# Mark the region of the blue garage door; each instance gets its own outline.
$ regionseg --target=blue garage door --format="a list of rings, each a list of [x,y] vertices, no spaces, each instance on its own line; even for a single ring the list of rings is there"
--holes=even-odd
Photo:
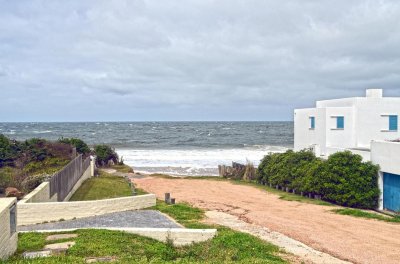
[[[384,208],[393,211],[400,211],[400,175],[393,174],[387,173],[383,173],[383,204]]]

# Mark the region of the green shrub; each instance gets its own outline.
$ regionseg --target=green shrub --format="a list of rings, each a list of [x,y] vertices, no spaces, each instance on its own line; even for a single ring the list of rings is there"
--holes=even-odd
[[[297,152],[290,150],[284,153],[271,153],[265,156],[258,168],[257,175],[257,181],[262,184],[268,184],[277,185],[294,189],[298,192],[302,192],[321,195],[322,199],[338,204],[346,206],[362,208],[376,208],[379,196],[379,191],[377,179],[378,175],[379,167],[369,162],[362,162],[362,157],[358,155],[353,154],[349,151],[336,153],[330,156],[327,161],[316,158],[311,150],[304,150]]]
[[[117,154],[114,149],[107,145],[103,145],[96,145],[94,149],[94,150],[96,157],[96,165],[99,166],[104,166],[108,165],[109,161],[111,161],[115,164],[118,164],[119,159]]]
[[[348,151],[340,152],[330,155],[328,159],[324,164],[324,168],[320,176],[322,184],[321,189],[322,189],[323,197],[327,200],[346,206],[361,208],[376,208],[378,205],[378,200],[380,192],[378,185],[378,175],[379,167],[369,162],[362,162],[362,157],[359,155],[355,155]]]
[[[0,167],[9,166],[14,166],[14,161],[18,155],[18,151],[19,153],[21,147],[19,143],[17,141],[13,141],[9,139],[5,136],[1,134],[0,135]]]
[[[90,153],[90,149],[88,145],[82,140],[77,138],[62,138],[58,140],[59,142],[71,145],[75,147],[78,153],[86,155]]]

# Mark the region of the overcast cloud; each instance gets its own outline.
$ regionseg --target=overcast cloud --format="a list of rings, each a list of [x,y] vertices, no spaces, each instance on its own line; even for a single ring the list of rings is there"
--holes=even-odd
[[[0,0],[0,86],[1,92],[0,121],[74,121],[171,120],[292,120],[293,108],[312,106],[317,99],[357,96],[362,96],[366,88],[383,87],[386,96],[400,96],[400,1],[329,1],[205,0],[145,0],[86,1],[78,0],[32,0],[20,1]]]

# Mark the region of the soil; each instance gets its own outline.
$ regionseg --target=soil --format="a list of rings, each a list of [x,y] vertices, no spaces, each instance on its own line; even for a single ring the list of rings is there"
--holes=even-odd
[[[400,224],[383,222],[375,220],[358,218],[350,216],[336,214],[330,211],[337,207],[317,205],[279,199],[280,196],[249,186],[235,184],[225,181],[186,179],[173,179],[154,177],[148,177],[140,179],[134,179],[136,186],[154,194],[160,199],[164,199],[164,193],[169,192],[177,202],[187,202],[192,205],[207,210],[222,212],[235,216],[244,222],[258,226],[267,228],[272,231],[278,232],[295,240],[299,241],[312,248],[340,259],[358,263],[400,263]]]

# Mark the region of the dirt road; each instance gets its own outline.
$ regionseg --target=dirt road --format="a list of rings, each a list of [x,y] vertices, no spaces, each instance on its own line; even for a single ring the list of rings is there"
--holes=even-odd
[[[281,200],[278,196],[253,187],[234,184],[223,181],[185,179],[170,179],[153,177],[134,180],[138,187],[156,194],[158,198],[163,199],[164,193],[169,192],[179,201],[185,201],[193,205],[204,209],[222,211],[237,216],[244,221],[268,228],[272,231],[276,231],[302,242],[313,248],[344,260],[348,260],[357,263],[400,263],[400,224],[396,224],[335,214],[329,211],[334,208],[328,206],[324,206]]]

